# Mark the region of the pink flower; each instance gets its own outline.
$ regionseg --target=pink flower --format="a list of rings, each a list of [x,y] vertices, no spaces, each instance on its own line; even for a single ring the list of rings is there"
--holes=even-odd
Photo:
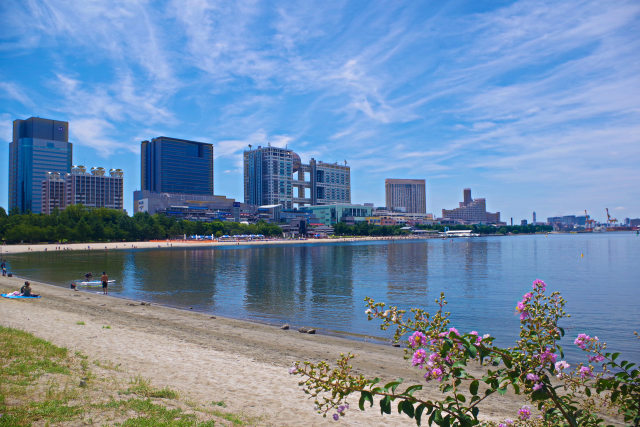
[[[533,289],[535,290],[539,290],[543,293],[546,289],[546,285],[544,281],[537,279],[533,282]]]
[[[537,356],[540,361],[542,364],[549,363],[555,363],[557,359],[557,355],[551,352],[551,348],[547,347],[544,352]]]
[[[589,357],[589,362],[602,362],[605,358],[605,357],[599,354]]]
[[[555,362],[555,369],[559,371],[560,370],[566,369],[570,367],[570,365],[565,361]]]
[[[418,347],[423,345],[426,344],[426,337],[422,332],[418,331],[415,331],[409,338],[409,343],[412,348]]]
[[[586,346],[588,342],[592,341],[592,338],[588,335],[582,333],[578,335],[578,337],[574,340],[574,344],[578,346],[580,348],[584,350],[586,349]],[[595,341],[598,341],[597,337],[595,337]]]
[[[581,378],[588,378],[593,377],[593,375],[592,368],[584,366],[582,366],[579,370],[579,372],[581,376]]]
[[[533,391],[536,391],[542,388],[542,383],[538,382],[539,383],[534,384],[533,389]]]
[[[530,408],[527,406],[523,406],[523,407],[519,409],[518,414],[519,412],[519,418],[522,420],[526,420],[530,418],[531,414]]]
[[[458,331],[455,327],[451,327],[449,330],[450,334],[452,331],[454,334],[459,336],[459,332]]]
[[[418,349],[414,354],[412,360],[412,365],[415,366],[420,365],[421,368],[424,363],[426,358],[426,351],[423,349]]]
[[[536,382],[539,381],[539,376],[535,374],[531,373],[530,373],[526,375],[526,379],[532,381]]]

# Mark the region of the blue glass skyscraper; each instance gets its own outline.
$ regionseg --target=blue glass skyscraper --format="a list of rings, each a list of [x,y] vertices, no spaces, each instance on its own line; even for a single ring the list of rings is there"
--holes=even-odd
[[[14,120],[13,125],[13,137],[9,150],[9,210],[38,213],[42,212],[42,183],[48,172],[70,173],[72,163],[72,144],[68,142],[68,122],[32,117],[25,120]]]
[[[161,136],[148,141],[141,141],[141,189],[156,192],[190,194],[214,195],[213,145],[205,143],[166,137]]]

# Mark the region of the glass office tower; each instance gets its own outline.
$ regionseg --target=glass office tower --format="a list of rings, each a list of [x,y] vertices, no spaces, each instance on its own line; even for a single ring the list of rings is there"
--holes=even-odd
[[[198,194],[214,195],[213,145],[205,143],[166,137],[161,136],[148,141],[141,141],[141,184],[142,190],[165,193]]]
[[[9,211],[16,209],[20,212],[42,213],[42,181],[46,179],[48,172],[69,173],[72,165],[72,144],[68,142],[68,122],[32,117],[25,120],[14,120],[13,125],[13,137],[9,150]]]

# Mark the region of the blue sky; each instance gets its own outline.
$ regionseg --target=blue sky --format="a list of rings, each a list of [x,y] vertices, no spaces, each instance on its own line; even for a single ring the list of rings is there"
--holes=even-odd
[[[539,219],[562,214],[580,214],[586,209],[597,219],[605,218],[605,206],[618,218],[640,217],[640,4],[636,1],[389,1],[246,1],[220,2],[201,0],[149,1],[103,1],[4,0],[0,4],[0,133],[1,146],[0,205],[7,207],[7,156],[13,119],[36,116],[69,121],[75,164],[125,169],[125,208],[132,213],[132,192],[139,187],[139,141],[162,135],[213,143],[215,147],[215,193],[242,200],[242,153],[249,145],[287,145],[307,161],[312,157],[328,162],[347,162],[352,168],[352,202],[384,205],[384,178],[423,178],[427,180],[427,209],[439,217],[442,208],[456,208],[464,187],[471,187],[473,197],[486,197],[489,211],[501,211],[503,220],[530,218],[535,209]]]

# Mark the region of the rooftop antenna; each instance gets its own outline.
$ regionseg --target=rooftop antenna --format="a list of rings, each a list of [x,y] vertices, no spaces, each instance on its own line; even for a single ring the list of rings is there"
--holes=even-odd
[[[347,161],[345,158],[344,163],[345,167],[347,165]]]
[[[249,150],[253,149],[252,148],[252,144],[248,144]]]

